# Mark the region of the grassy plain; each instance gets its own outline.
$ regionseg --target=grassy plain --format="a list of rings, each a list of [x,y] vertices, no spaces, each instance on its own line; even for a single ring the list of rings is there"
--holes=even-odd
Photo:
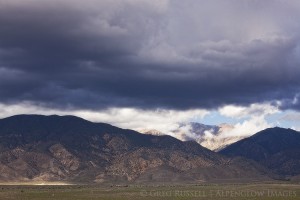
[[[256,184],[250,183],[252,184],[223,184],[179,185],[122,185],[118,186],[80,185],[4,185],[0,186],[0,200],[135,200],[133,199],[141,200],[145,199],[148,200],[177,200],[199,199],[212,200],[224,199],[233,200],[247,199],[263,200],[267,199],[274,200],[293,200],[300,199],[300,184],[272,183]]]

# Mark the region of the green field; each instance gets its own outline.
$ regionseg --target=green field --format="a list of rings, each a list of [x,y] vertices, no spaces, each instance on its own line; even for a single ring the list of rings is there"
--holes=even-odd
[[[183,185],[179,186],[163,185],[153,185],[149,186],[141,185],[117,186],[78,185],[50,186],[34,186],[24,185],[20,186],[10,185],[6,185],[0,186],[0,200],[80,200],[105,200],[140,199],[151,199],[155,200],[158,199],[169,200],[178,199],[182,200],[187,199],[229,199],[233,200],[238,199],[271,199],[277,200],[275,199],[293,200],[300,199],[300,185],[294,184],[230,184],[212,184],[208,185]]]

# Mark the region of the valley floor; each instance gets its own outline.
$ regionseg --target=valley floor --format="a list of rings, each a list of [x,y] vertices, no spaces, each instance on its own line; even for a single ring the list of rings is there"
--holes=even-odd
[[[0,186],[0,199],[3,200],[73,200],[128,200],[136,199],[141,200],[145,199],[154,200],[174,200],[178,199],[182,200],[189,199],[203,199],[208,200],[225,199],[229,200],[248,199],[293,200],[300,199],[300,184],[272,183],[266,184],[220,184],[198,185],[152,185],[148,186],[142,185],[120,185],[108,186],[86,185],[37,185],[33,186],[25,185],[6,185]]]

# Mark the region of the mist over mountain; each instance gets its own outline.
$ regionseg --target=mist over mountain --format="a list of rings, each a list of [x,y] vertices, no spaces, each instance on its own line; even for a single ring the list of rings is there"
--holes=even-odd
[[[194,140],[202,146],[214,151],[218,151],[235,142],[247,137],[247,135],[238,136],[227,134],[235,128],[231,124],[210,125],[206,125],[201,123],[195,122],[190,122],[188,123],[179,123],[178,128],[171,131],[171,135],[183,141],[187,141]],[[166,135],[158,130],[150,129],[139,130],[138,131],[146,134],[157,135]]]

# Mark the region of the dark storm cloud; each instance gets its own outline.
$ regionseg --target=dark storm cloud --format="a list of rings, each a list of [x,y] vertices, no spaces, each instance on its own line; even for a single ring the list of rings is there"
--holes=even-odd
[[[300,90],[300,59],[299,26],[297,22],[300,11],[299,3],[295,1],[285,3],[278,1],[263,3],[248,0],[241,3],[232,0],[225,4],[220,1],[200,2],[191,0],[184,2],[175,0],[167,1],[137,1],[133,0],[119,1],[57,1],[13,0],[0,3],[0,102],[9,104],[27,101],[49,107],[81,109],[100,109],[112,107],[163,108],[185,109],[192,108],[214,108],[227,104],[246,105],[252,103],[271,101],[281,101],[283,108],[300,109],[298,98]]]

